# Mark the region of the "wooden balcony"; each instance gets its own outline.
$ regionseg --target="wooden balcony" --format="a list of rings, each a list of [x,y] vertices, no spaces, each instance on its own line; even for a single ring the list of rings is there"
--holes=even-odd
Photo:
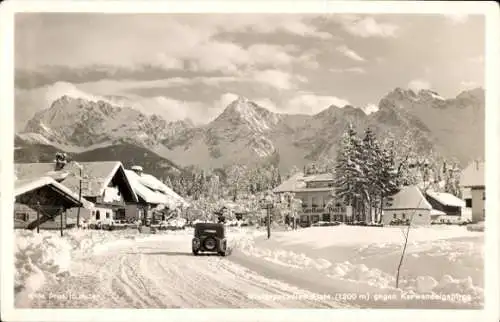
[[[303,207],[302,212],[304,213],[311,214],[321,214],[329,211],[324,207]]]

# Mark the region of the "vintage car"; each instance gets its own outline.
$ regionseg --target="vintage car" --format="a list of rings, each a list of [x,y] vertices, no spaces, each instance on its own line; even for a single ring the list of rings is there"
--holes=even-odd
[[[221,256],[226,256],[227,252],[227,242],[225,232],[225,228],[223,224],[219,223],[196,223],[194,229],[194,236],[192,240],[192,251],[194,255],[198,255],[201,252],[209,252],[216,253]]]

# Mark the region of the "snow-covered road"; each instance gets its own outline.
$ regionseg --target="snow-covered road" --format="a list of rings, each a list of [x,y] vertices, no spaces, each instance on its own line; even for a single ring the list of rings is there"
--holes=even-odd
[[[57,282],[48,282],[36,293],[31,295],[29,301],[18,301],[17,306],[52,308],[56,307],[73,308],[81,307],[90,308],[259,308],[273,307],[310,308],[342,307],[342,305],[332,300],[285,283],[262,276],[232,261],[231,257],[203,256],[193,256],[190,251],[190,236],[186,235],[170,236],[166,239],[154,238],[132,243],[113,246],[112,244],[100,248],[99,252],[75,254],[71,266],[71,274]],[[273,296],[271,300],[265,296]]]
[[[190,249],[192,230],[171,231],[150,235],[131,230],[110,232],[106,231],[76,230],[68,231],[63,238],[55,232],[45,231],[39,234],[29,231],[17,231],[16,236],[16,270],[15,279],[16,307],[115,308],[263,308],[272,307],[295,308],[358,307],[381,308],[482,308],[484,301],[483,264],[484,256],[482,232],[471,232],[463,227],[431,227],[414,229],[408,247],[399,288],[395,288],[394,269],[398,263],[401,250],[401,232],[399,228],[370,229],[370,239],[363,239],[368,228],[341,226],[313,228],[295,231],[275,231],[271,239],[265,238],[265,230],[236,228],[228,229],[229,247],[233,250],[229,257],[193,256]]]

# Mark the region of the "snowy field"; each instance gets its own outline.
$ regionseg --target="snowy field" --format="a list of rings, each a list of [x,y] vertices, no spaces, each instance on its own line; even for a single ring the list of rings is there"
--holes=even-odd
[[[30,231],[16,231],[16,257],[15,296],[17,307],[170,308],[241,307],[286,307],[290,308],[361,307],[460,308],[480,308],[483,304],[483,231],[469,231],[464,227],[446,226],[411,229],[406,257],[401,270],[400,289],[395,288],[395,274],[404,239],[401,228],[336,226],[332,227],[317,227],[292,231],[273,231],[271,239],[267,239],[265,229],[243,228],[228,228],[229,245],[232,251],[228,257],[206,256],[192,256],[190,248],[192,229],[161,232],[151,235],[138,233],[137,230],[109,231],[87,230],[69,230],[62,239],[56,231],[42,231],[40,235]]]
[[[404,241],[403,228],[395,227],[372,227],[336,226],[334,227],[316,227],[288,232],[276,232],[269,240],[265,237],[242,240],[237,248],[246,258],[241,258],[241,263],[257,263],[267,271],[280,272],[292,279],[300,276],[302,287],[319,292],[333,292],[337,295],[355,293],[359,294],[349,303],[370,307],[462,308],[479,308],[484,304],[483,289],[483,233],[469,231],[464,226],[448,226],[415,228],[410,231],[409,241],[400,275],[400,290],[395,288],[396,273]],[[369,294],[361,299],[360,294]],[[431,300],[439,296],[440,300]],[[425,298],[419,301],[418,296]]]

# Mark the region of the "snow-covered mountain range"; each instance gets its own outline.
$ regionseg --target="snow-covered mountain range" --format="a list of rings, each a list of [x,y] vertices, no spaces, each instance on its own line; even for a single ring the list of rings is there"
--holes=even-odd
[[[417,93],[411,90],[396,88],[380,100],[378,111],[367,115],[361,109],[350,106],[338,107],[332,105],[316,115],[291,115],[274,113],[241,96],[229,104],[217,118],[205,125],[197,126],[188,120],[170,122],[157,115],[147,115],[133,108],[115,106],[104,100],[93,101],[87,98],[74,98],[66,95],[54,100],[50,107],[37,112],[17,134],[17,140],[25,145],[34,144],[51,145],[67,151],[79,152],[125,144],[129,144],[144,147],[180,165],[194,165],[204,168],[215,168],[230,164],[260,162],[272,159],[283,169],[299,166],[325,155],[333,156],[340,138],[348,123],[352,123],[360,132],[369,126],[382,138],[390,131],[397,137],[409,130],[420,133],[414,144],[423,149],[432,149],[447,156],[455,157],[464,164],[484,154],[484,90],[480,88],[463,92],[454,98],[446,99],[429,90],[423,90]]]

